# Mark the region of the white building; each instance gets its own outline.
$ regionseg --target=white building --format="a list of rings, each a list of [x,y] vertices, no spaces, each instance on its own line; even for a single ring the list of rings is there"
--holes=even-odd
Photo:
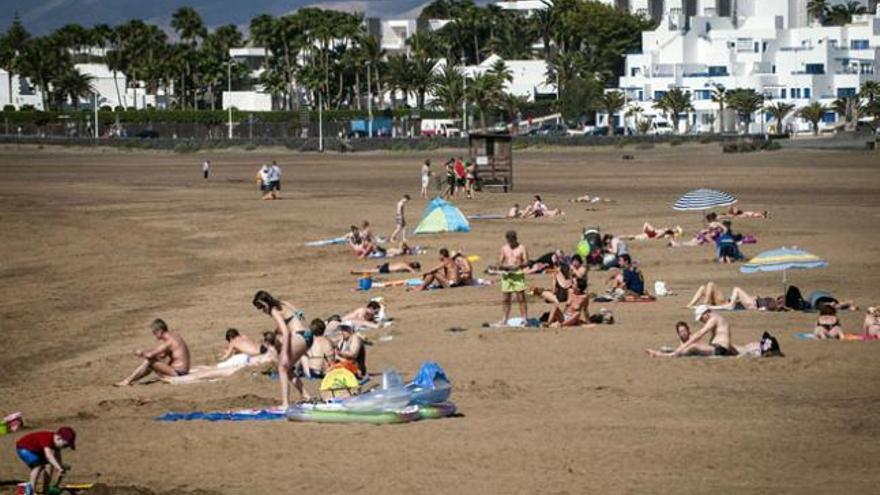
[[[784,101],[799,108],[816,101],[829,106],[836,98],[856,94],[864,81],[880,79],[880,8],[876,14],[855,17],[849,25],[833,27],[808,25],[805,0],[738,0],[733,3],[730,17],[717,16],[717,2],[697,2],[698,14],[685,19],[673,9],[666,14],[657,30],[642,33],[642,53],[627,55],[625,73],[619,85],[626,95],[629,104],[641,107],[643,117],[664,119],[654,107],[654,102],[673,87],[691,92],[694,111],[680,122],[681,127],[697,132],[708,132],[722,129],[718,117],[718,105],[711,100],[711,91],[716,83],[728,89],[751,88],[764,95],[769,102]],[[807,131],[810,125],[793,114],[782,124],[796,131]],[[749,131],[760,132],[767,116],[758,116]],[[735,116],[729,111],[723,118],[725,130],[731,130]],[[837,125],[835,113],[827,112],[823,126]],[[607,116],[599,115],[599,125],[608,125]],[[619,125],[620,114],[614,120]]]
[[[510,81],[506,81],[504,89],[506,93],[523,98],[530,102],[534,102],[539,95],[555,95],[556,91],[555,85],[546,83],[547,63],[543,60],[504,60],[493,54],[478,65],[461,67],[462,73],[471,78],[488,72],[496,62],[503,60],[512,77]]]

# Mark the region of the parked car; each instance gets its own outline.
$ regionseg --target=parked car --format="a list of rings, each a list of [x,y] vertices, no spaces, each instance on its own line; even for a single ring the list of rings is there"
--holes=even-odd
[[[159,133],[154,130],[144,129],[136,134],[136,137],[143,139],[155,139],[159,137]]]
[[[563,124],[544,123],[541,127],[529,131],[528,135],[535,136],[568,136],[568,128]]]
[[[608,136],[608,130],[609,130],[608,126],[600,126],[602,127],[597,127],[593,129],[590,135],[595,136]],[[614,136],[621,136],[625,135],[625,131],[624,127],[616,127],[614,130]]]
[[[648,130],[647,134],[652,135],[667,135],[673,133],[673,128],[668,122],[658,121],[651,121],[651,125]]]

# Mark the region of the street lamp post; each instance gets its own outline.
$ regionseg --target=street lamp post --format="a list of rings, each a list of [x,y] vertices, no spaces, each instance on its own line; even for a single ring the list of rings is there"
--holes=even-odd
[[[368,108],[368,137],[373,138],[373,121],[372,106],[372,102],[371,69],[371,62],[367,60],[366,64],[367,68],[368,100],[367,104]]]
[[[227,94],[229,98],[228,105],[228,139],[232,140],[233,136],[233,124],[232,113],[231,90],[231,68],[233,63],[233,59],[229,59],[227,63],[228,87]]]
[[[99,116],[98,97],[98,93],[94,90],[94,132],[93,132],[95,140],[97,141],[99,134]]]
[[[319,89],[318,96],[318,111],[319,123],[318,121],[319,127],[318,131],[319,133],[319,151],[322,152],[324,151],[323,126],[322,109],[323,104],[322,101],[322,93]]]
[[[462,98],[462,128],[464,132],[468,132],[467,107],[467,96],[466,92],[467,88],[467,78],[466,73],[463,72],[462,77],[463,81]]]

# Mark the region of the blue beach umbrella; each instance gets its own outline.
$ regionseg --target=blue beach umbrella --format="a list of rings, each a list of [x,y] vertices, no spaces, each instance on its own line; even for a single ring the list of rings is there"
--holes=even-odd
[[[726,207],[732,205],[737,202],[737,198],[731,194],[725,192],[712,189],[696,189],[687,193],[677,200],[672,208],[677,211],[698,211],[721,207]]]
[[[772,272],[779,271],[783,271],[783,284],[785,287],[786,281],[786,271],[792,269],[809,269],[827,267],[827,262],[815,255],[795,247],[789,248],[783,247],[781,248],[768,250],[761,253],[756,256],[743,265],[739,270],[743,273]]]

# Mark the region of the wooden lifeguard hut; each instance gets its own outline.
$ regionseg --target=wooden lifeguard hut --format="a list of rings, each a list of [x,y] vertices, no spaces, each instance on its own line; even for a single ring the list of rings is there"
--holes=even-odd
[[[477,177],[480,188],[484,190],[499,190],[506,192],[513,190],[514,182],[512,151],[512,136],[507,133],[470,133],[469,138],[469,152],[470,158],[477,166]]]

